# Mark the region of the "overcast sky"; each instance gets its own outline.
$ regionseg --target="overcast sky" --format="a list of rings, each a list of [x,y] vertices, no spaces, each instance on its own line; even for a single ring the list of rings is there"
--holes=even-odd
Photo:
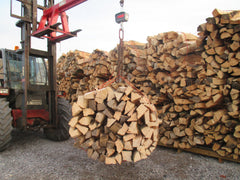
[[[141,42],[146,42],[147,36],[151,36],[156,35],[161,32],[174,31],[191,33],[196,35],[198,25],[206,22],[206,18],[212,17],[212,11],[216,8],[223,10],[240,10],[240,0],[157,0],[125,0],[124,10],[129,14],[129,21],[124,24],[125,36],[125,40],[135,40]],[[78,33],[78,37],[72,38],[59,43],[58,42],[57,51],[58,57],[67,52],[74,49],[85,51],[90,53],[95,49],[99,49],[109,51],[115,47],[119,41],[118,36],[119,24],[115,23],[115,14],[122,10],[119,4],[119,0],[89,0],[67,11],[66,12],[69,17],[70,32],[78,29],[82,29],[82,31]],[[20,29],[15,26],[17,19],[10,17],[10,0],[1,0],[0,7],[1,26],[0,31],[0,48],[4,48],[13,49],[15,45],[20,46]],[[40,40],[36,38],[32,38],[33,43],[32,47],[39,49],[46,50],[46,40]],[[16,1],[16,6],[14,10],[17,15],[18,2],[15,0],[12,2]],[[38,0],[39,4],[44,0]],[[56,0],[56,2],[60,2],[60,0]]]

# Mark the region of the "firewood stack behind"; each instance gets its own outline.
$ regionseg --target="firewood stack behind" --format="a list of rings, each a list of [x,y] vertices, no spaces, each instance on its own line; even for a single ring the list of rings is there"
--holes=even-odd
[[[112,78],[112,75],[110,71],[111,65],[110,67],[110,62],[108,57],[108,53],[97,49],[90,55],[88,66],[84,69],[84,75],[85,73],[88,77],[89,75],[89,80],[87,84],[85,84],[89,87],[88,91],[82,91],[81,93],[77,93],[77,95],[82,95],[86,93],[87,92],[95,90],[101,85],[103,84],[111,78]],[[81,89],[78,90],[81,91]]]
[[[69,123],[70,127],[69,134],[70,132],[71,137],[76,139],[76,144],[78,147],[86,149],[88,156],[96,160],[98,159],[108,164],[120,164],[124,161],[135,162],[147,158],[155,148],[159,139],[158,138],[158,129],[160,121],[157,116],[157,113],[154,105],[150,104],[146,98],[134,91],[132,87],[119,87],[113,84],[112,87],[108,87],[95,91],[90,92],[78,97],[78,101],[72,104],[73,117]]]
[[[91,54],[85,52],[77,51],[77,50],[73,52],[71,51],[66,55],[62,55],[59,59],[57,66],[57,72],[59,88],[60,91],[64,91],[66,94],[66,99],[70,101],[71,103],[77,101],[78,95],[82,95],[87,92],[94,90],[100,85],[106,82],[111,76],[109,68],[110,68],[110,62],[108,62],[108,57],[106,52],[100,50],[96,50]]]
[[[239,122],[239,76],[238,72],[239,66],[239,23],[239,19],[237,18],[238,12],[220,12],[214,9],[213,14],[215,17],[211,18],[207,18],[207,23],[200,25],[198,29],[200,37],[196,40],[197,44],[205,47],[201,54],[202,60],[198,57],[199,61],[195,61],[195,58],[191,59],[192,53],[184,57],[185,61],[181,61],[182,57],[177,59],[176,64],[185,64],[181,62],[187,62],[186,64],[175,69],[174,61],[167,65],[171,68],[166,69],[166,62],[170,55],[165,56],[163,63],[159,69],[159,84],[160,92],[166,95],[169,99],[168,103],[162,102],[163,106],[157,107],[160,116],[163,120],[163,124],[160,127],[160,142],[165,145],[172,145],[177,148],[189,148],[196,145],[209,146],[221,156],[229,156],[237,160],[240,153]],[[180,73],[180,76],[175,76]],[[234,21],[230,18],[234,18]]]
[[[82,51],[74,50],[76,51],[71,51],[66,54],[64,54],[58,59],[57,68],[57,75],[58,81],[57,79],[59,91],[64,91],[66,94],[66,99],[70,101],[70,102],[75,100],[75,97],[71,97],[76,93],[78,87],[79,81],[85,77],[83,70],[84,66],[86,66],[90,54]]]
[[[134,41],[126,41],[128,42],[124,42],[124,56],[123,73],[123,77],[124,77],[133,84],[139,89],[147,94],[149,94],[152,88],[150,87],[152,86],[151,82],[146,80],[146,76],[147,76],[149,71],[149,67],[147,66],[147,62],[145,54],[144,49],[145,44]],[[109,52],[109,58],[111,62],[111,70],[113,75],[116,76],[117,74],[117,70],[116,72],[117,67],[118,53],[118,47]]]
[[[240,36],[240,11],[223,11],[216,9],[212,12],[214,17],[208,18],[206,23],[201,25],[198,27],[199,35],[206,38],[204,45],[205,50],[202,54],[202,58],[205,60],[206,66],[206,83],[208,89],[208,93],[211,93],[213,97],[213,102],[209,104],[208,114],[209,118],[204,117],[203,122],[206,122],[205,142],[208,145],[221,156],[230,155],[235,159],[237,159],[240,151],[239,120],[239,107],[240,103],[239,99],[240,81],[240,69],[239,65],[240,59],[240,50],[239,46]]]
[[[196,78],[197,74],[201,74],[202,69],[202,65],[200,53],[201,52],[197,45],[197,36],[187,33],[181,33],[170,31],[171,32],[160,33],[155,36],[148,36],[148,42],[145,49],[146,53],[148,66],[153,67],[147,78],[149,80],[153,83],[153,90],[155,90],[155,95],[151,97],[153,104],[160,104],[167,99],[167,94],[172,94],[175,89],[179,87],[181,88],[192,83]]]
[[[136,42],[125,42],[123,76],[130,81],[133,85],[146,94],[151,103],[156,106],[161,125],[159,127],[159,143],[172,146],[176,148],[190,148],[196,146],[203,146],[211,148],[221,156],[227,156],[235,159],[239,159],[240,151],[240,135],[239,110],[240,102],[239,98],[240,90],[240,69],[239,65],[240,57],[240,11],[221,11],[216,9],[212,12],[214,17],[207,18],[207,22],[198,27],[198,37],[188,33],[182,33],[171,31],[148,37],[148,43],[144,45]],[[123,93],[122,99],[118,100],[117,94],[111,99],[105,98],[103,103],[96,98],[98,91],[94,93],[94,98],[89,101],[94,111],[91,118],[91,122],[95,122],[99,118],[97,114],[101,113],[105,123],[97,122],[88,126],[84,125],[81,119],[85,117],[83,107],[78,114],[78,121],[74,120],[70,130],[73,137],[77,136],[80,137],[78,142],[89,149],[88,154],[91,158],[104,160],[108,164],[117,163],[121,163],[121,160],[137,161],[139,154],[135,152],[136,148],[140,154],[141,159],[146,156],[134,146],[129,146],[129,142],[123,143],[125,136],[111,130],[111,126],[117,122],[120,128],[126,127],[131,128],[137,124],[135,122],[122,120],[120,119],[125,116],[132,116],[142,104],[142,101],[136,102],[131,101],[132,95],[116,88],[114,94]],[[87,74],[88,91],[97,89],[99,85],[107,81],[112,75],[116,77],[116,71],[118,55],[118,50],[116,48],[109,53],[109,57],[103,54],[94,56],[103,58],[105,63],[100,63],[99,71],[96,64],[98,58],[92,58],[91,61],[95,65],[84,66],[84,74]],[[135,104],[135,110],[131,111],[126,114],[124,109],[130,105]],[[76,97],[85,97],[87,90],[80,89]],[[141,121],[136,120],[138,127],[142,127],[137,131],[144,136]],[[103,142],[105,137],[110,140],[110,144],[105,144],[99,148],[99,143]],[[118,151],[119,146],[127,149],[128,155]],[[83,133],[79,128],[81,126],[86,126],[87,131]],[[97,128],[100,133],[95,136],[93,132]],[[115,143],[119,138],[123,142],[118,145]],[[122,111],[113,107],[124,106]],[[78,101],[74,103],[75,108],[79,105]],[[133,145],[135,140],[129,139]],[[148,115],[144,116],[145,123]],[[148,155],[151,149],[146,150]],[[104,110],[109,109],[110,114]],[[106,74],[110,75],[107,79]],[[104,108],[101,109],[102,103]]]
[[[203,48],[197,46],[197,37],[191,34],[185,33],[179,33],[171,31],[172,32],[161,33],[156,36],[148,37],[148,43],[146,47],[146,52],[149,65],[153,66],[153,71],[149,73],[148,77],[153,83],[155,85],[156,95],[152,97],[152,101],[156,106],[159,113],[159,117],[163,120],[163,124],[160,127],[160,142],[165,145],[171,145],[177,148],[189,148],[198,144],[204,144],[203,136],[197,126],[198,120],[204,113],[201,108],[204,100],[200,95],[204,96],[205,92],[204,86],[202,84],[205,77],[205,71],[204,62],[201,57],[201,49]],[[195,126],[199,131],[195,130]]]

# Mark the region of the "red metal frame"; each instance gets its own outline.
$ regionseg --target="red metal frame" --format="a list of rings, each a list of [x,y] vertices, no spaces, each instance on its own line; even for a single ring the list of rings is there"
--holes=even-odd
[[[27,123],[28,125],[32,125],[34,124],[34,120],[37,118],[39,118],[45,121],[49,121],[49,112],[47,110],[43,109],[36,109],[32,110],[27,110]],[[16,125],[16,121],[20,118],[22,117],[22,110],[20,109],[12,109],[13,123],[15,127]]]
[[[65,11],[86,1],[88,0],[64,0],[59,3],[45,10],[43,10],[43,15],[39,23],[39,25],[36,31],[32,33],[32,35],[40,38],[45,37],[49,38],[52,41],[58,42],[62,40],[66,39],[70,37],[76,36],[76,33],[70,33],[67,18]],[[58,25],[57,22],[60,15],[61,19],[62,25],[62,30],[58,29]],[[57,37],[56,32],[59,32],[63,34],[58,36]],[[50,36],[45,36],[45,35],[50,33]]]

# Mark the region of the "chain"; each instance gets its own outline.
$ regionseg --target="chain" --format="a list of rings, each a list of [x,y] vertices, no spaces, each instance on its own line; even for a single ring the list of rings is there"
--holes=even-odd
[[[124,40],[123,42],[124,36],[124,32],[123,27],[121,22],[121,26],[119,30],[119,40],[120,40],[118,48],[118,55],[117,70],[117,77],[116,81],[119,82],[121,82],[121,78],[119,77],[122,77],[123,64],[124,60]]]
[[[121,78],[123,76],[122,71],[123,71],[124,55],[124,40],[123,42],[124,37],[123,22],[121,22],[119,32],[119,39],[118,54],[117,69],[117,75],[116,82],[120,82],[122,81]],[[123,9],[124,4],[124,0],[120,0],[120,5]]]

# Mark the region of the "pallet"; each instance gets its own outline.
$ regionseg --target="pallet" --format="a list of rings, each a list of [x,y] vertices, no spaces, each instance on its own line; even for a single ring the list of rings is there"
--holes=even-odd
[[[183,151],[190,152],[192,153],[201,155],[210,157],[217,158],[220,163],[223,163],[224,159],[226,161],[230,161],[240,163],[240,159],[233,159],[233,158],[229,156],[225,156],[223,157],[219,155],[215,152],[210,149],[211,148],[196,146],[198,147],[193,147],[189,149],[185,149],[175,148],[173,146],[169,145],[165,145],[159,142],[158,143],[159,146],[169,148],[176,149],[179,153]]]

